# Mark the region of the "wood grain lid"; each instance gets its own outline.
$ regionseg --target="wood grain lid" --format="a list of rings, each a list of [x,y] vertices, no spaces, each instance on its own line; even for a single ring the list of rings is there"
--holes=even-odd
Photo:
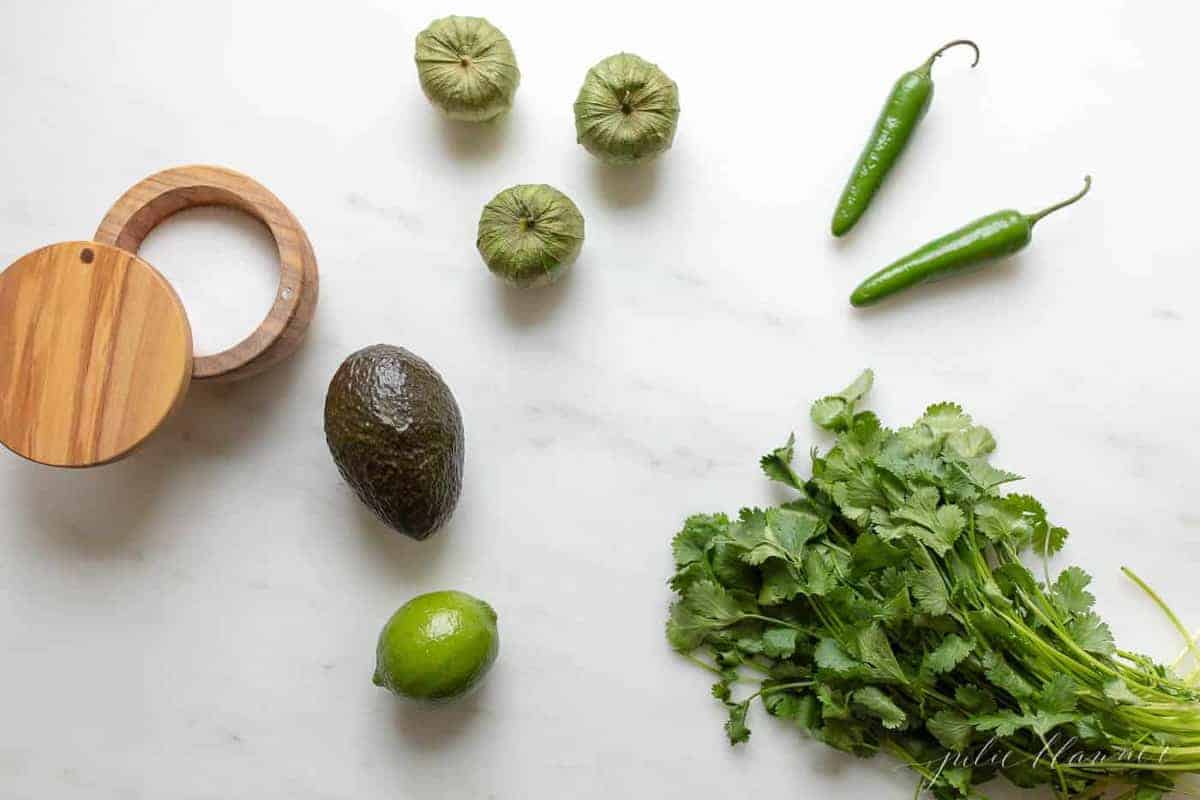
[[[192,332],[184,309],[172,286],[152,267],[132,253],[102,243],[79,241],[55,244],[27,254],[0,274],[0,441],[12,451],[37,463],[65,467],[89,467],[120,459],[145,441],[183,401],[193,370]]]

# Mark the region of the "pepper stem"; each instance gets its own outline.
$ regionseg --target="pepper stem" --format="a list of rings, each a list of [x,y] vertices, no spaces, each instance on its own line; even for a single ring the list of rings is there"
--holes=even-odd
[[[1066,199],[1041,210],[1033,214],[1027,216],[1031,226],[1046,216],[1060,209],[1071,205],[1075,203],[1083,197],[1090,191],[1092,179],[1090,175],[1084,177],[1084,187],[1076,194]]]
[[[944,52],[953,47],[961,45],[969,46],[974,52],[974,60],[970,67],[974,68],[979,62],[980,52],[978,47],[973,41],[965,39],[958,39],[950,42],[944,45],[933,53],[922,66],[927,69],[932,66],[935,60],[941,56]]]

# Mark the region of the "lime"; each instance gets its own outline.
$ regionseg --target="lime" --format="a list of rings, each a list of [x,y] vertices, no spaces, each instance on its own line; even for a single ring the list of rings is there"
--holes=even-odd
[[[496,659],[499,645],[496,612],[485,602],[460,591],[440,591],[417,596],[400,607],[384,626],[379,638],[374,683],[400,696],[422,700],[445,701],[462,697],[478,684]]]

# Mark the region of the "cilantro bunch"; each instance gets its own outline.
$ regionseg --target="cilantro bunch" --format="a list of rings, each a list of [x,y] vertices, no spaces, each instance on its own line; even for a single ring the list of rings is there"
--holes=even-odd
[[[747,716],[754,701],[833,748],[868,757],[882,750],[907,763],[936,798],[981,798],[977,786],[1001,774],[1020,787],[1047,786],[1060,797],[1160,798],[1178,773],[1200,771],[1200,691],[1150,658],[1116,648],[1108,627],[1094,611],[1089,575],[1074,566],[1051,578],[1047,560],[1068,538],[1033,497],[1001,491],[1019,476],[988,464],[995,439],[953,403],[933,404],[913,425],[893,431],[857,405],[873,383],[869,370],[844,391],[813,404],[811,419],[837,437],[827,453],[811,452],[811,477],[803,479],[793,467],[794,437],[760,461],[764,473],[798,492],[795,500],[770,509],[744,508],[736,520],[721,514],[692,516],[672,542],[676,571],[669,584],[679,595],[671,610],[666,632],[671,646],[719,677],[712,694],[729,708],[726,730],[732,744],[750,739]],[[1041,557],[1040,580],[1020,559],[1029,551]],[[1129,572],[1185,635],[1187,631],[1149,588]]]

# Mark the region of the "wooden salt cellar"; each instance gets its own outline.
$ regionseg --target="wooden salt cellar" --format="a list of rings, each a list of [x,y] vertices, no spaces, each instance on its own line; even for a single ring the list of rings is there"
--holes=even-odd
[[[273,194],[247,176],[219,167],[192,166],[163,171],[135,185],[116,202],[99,226],[94,241],[66,242],[42,248],[22,257],[0,275],[0,442],[16,453],[38,463],[63,467],[89,467],[116,461],[138,448],[181,404],[191,380],[237,380],[261,372],[295,352],[314,313],[318,295],[317,263],[309,240],[296,218]],[[231,206],[257,218],[269,228],[279,251],[280,282],[273,304],[259,328],[228,350],[209,356],[193,356],[190,324],[178,296],[164,276],[135,254],[146,236],[161,221],[183,209],[211,205]]]

